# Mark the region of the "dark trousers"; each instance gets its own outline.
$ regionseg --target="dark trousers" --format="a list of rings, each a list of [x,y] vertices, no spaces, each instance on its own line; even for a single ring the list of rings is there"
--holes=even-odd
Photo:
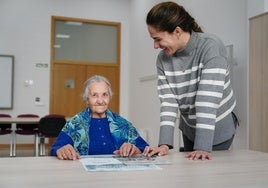
[[[213,151],[222,150],[228,150],[230,147],[233,141],[234,135],[230,139],[226,141],[216,145],[213,145],[212,149]],[[179,149],[181,150],[179,151],[193,151],[193,149],[194,143],[190,140],[184,135],[183,136],[184,147]],[[236,129],[239,124],[239,122],[237,117],[234,112],[232,112],[232,116],[234,121],[234,125]]]
[[[232,138],[222,143],[215,145],[214,144],[212,149],[213,151],[220,150],[228,150],[230,147],[233,141],[234,135]],[[194,143],[187,138],[187,137],[183,135],[184,148],[181,148],[181,151],[193,151],[193,149]]]

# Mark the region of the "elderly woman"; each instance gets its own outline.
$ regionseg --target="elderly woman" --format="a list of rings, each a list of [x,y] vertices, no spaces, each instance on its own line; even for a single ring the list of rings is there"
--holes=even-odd
[[[144,149],[148,145],[144,139],[139,134],[134,126],[128,121],[119,115],[109,110],[108,108],[112,95],[111,86],[108,80],[104,77],[96,75],[87,80],[84,85],[84,91],[83,98],[86,102],[88,106],[85,110],[77,114],[66,123],[56,140],[51,149],[51,155],[63,160],[72,160],[79,159],[81,155],[115,154],[118,154],[122,156],[130,156],[142,153]]]

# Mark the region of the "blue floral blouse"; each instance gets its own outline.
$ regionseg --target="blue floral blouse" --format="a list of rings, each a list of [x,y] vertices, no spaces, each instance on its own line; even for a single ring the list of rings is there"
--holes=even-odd
[[[51,155],[56,157],[56,151],[61,147],[67,144],[71,144],[80,155],[87,155],[93,152],[90,152],[90,138],[89,129],[91,125],[91,113],[88,107],[85,110],[75,115],[74,117],[67,121],[60,134],[53,145],[51,149]],[[142,151],[148,144],[139,134],[136,129],[132,124],[132,123],[128,121],[119,115],[107,109],[106,114],[108,120],[110,131],[113,141],[115,150],[119,149],[121,145],[125,142],[129,142],[133,144]]]

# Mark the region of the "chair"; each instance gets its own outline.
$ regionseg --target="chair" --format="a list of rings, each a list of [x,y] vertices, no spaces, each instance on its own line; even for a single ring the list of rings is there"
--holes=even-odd
[[[41,156],[45,155],[45,138],[56,138],[65,124],[66,122],[65,116],[63,115],[55,114],[51,114],[41,118],[39,122],[39,129],[40,147],[40,154]]]
[[[10,134],[10,156],[13,156],[14,149],[13,145],[14,147],[13,142],[13,137],[12,124],[10,123],[0,123],[0,135],[5,135]],[[0,114],[0,118],[11,118],[11,115],[7,114]]]
[[[36,157],[38,154],[38,144],[37,146],[38,140],[38,123],[31,123],[23,124],[17,123],[16,126],[15,134],[24,135],[34,135],[34,147],[35,145],[34,153]],[[35,114],[21,114],[16,117],[23,118],[39,118],[39,116]],[[16,150],[16,138],[14,141],[15,146],[15,152]],[[16,156],[16,153],[13,155]]]

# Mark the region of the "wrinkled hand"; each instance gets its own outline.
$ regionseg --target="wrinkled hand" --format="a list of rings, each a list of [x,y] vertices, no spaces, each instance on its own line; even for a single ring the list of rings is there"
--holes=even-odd
[[[192,160],[211,160],[212,156],[211,157],[211,153],[204,151],[200,150],[196,150],[196,151],[191,152],[186,155],[186,157]]]
[[[115,150],[114,153],[114,154],[126,157],[128,156],[132,156],[138,154],[139,154],[141,153],[140,149],[135,146],[135,145],[128,142],[124,142],[126,143],[122,144],[119,150]]]
[[[163,156],[168,154],[169,148],[167,145],[162,145],[158,147],[146,146],[146,147],[143,153],[143,155],[150,157],[157,154],[159,156]]]
[[[61,160],[73,160],[80,159],[80,155],[76,152],[72,145],[68,144],[60,148],[56,151],[57,157]]]

